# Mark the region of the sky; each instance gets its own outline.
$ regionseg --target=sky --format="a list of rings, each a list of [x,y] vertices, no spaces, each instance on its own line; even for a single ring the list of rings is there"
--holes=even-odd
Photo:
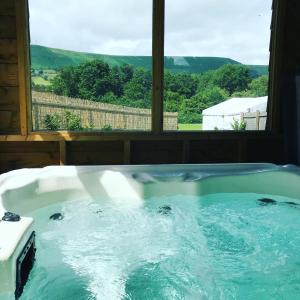
[[[31,43],[46,46],[70,50],[103,54],[126,55],[151,55],[152,23],[152,0],[29,0]],[[268,64],[272,0],[166,0],[165,41],[165,56],[214,56],[231,58],[245,64]]]

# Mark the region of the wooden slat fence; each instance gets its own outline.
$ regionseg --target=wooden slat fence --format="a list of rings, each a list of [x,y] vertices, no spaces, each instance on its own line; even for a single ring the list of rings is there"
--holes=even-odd
[[[241,117],[240,115],[241,121],[246,121],[246,130],[265,130],[266,128],[267,112],[262,112],[256,111],[258,112],[250,113],[241,113]]]
[[[32,91],[32,112],[33,130],[45,130],[46,128],[44,122],[46,114],[58,114],[62,119],[66,110],[80,116],[82,125],[85,128],[101,129],[107,126],[111,126],[112,129],[128,130],[151,130],[151,109],[141,109],[109,104],[74,98],[60,96],[50,93],[44,93]],[[178,113],[165,112],[164,115],[164,127],[168,130],[177,130],[177,121]]]

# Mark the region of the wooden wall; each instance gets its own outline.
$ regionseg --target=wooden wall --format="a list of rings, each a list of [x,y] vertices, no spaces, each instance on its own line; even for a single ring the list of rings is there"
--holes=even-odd
[[[282,122],[283,126],[282,130],[284,138],[284,144],[286,156],[286,160],[291,163],[300,164],[300,42],[299,38],[300,34],[300,2],[296,0],[286,1],[286,23],[283,29],[282,40],[282,47],[281,52],[283,58],[281,62],[281,81],[280,92],[281,102]]]
[[[19,105],[18,98],[18,66],[17,43],[16,18],[16,9],[14,1],[2,0],[0,3],[0,134],[20,134],[20,128]]]
[[[152,133],[93,133],[79,134],[67,132],[50,133],[30,132],[30,105],[28,97],[29,92],[27,74],[29,74],[27,65],[28,60],[26,48],[28,41],[26,33],[26,19],[24,7],[25,0],[0,0],[0,173],[18,168],[37,167],[62,164],[77,165],[112,164],[145,164],[168,163],[222,163],[245,162],[264,162],[285,163],[283,139],[280,131],[237,133],[233,132],[173,133],[161,132],[162,108],[158,100],[162,96],[159,92],[162,82],[156,78],[154,96],[154,118],[155,124]],[[157,74],[161,74],[163,70],[159,66],[160,60],[158,59],[153,63],[156,64]],[[154,42],[154,46],[163,45],[161,35]],[[272,73],[277,68],[274,62],[275,56],[271,56]],[[161,30],[163,24],[154,24],[154,30]],[[154,47],[159,59],[164,53]],[[163,9],[158,0],[154,0],[156,7]],[[270,47],[277,47],[278,39]],[[153,14],[161,19],[161,13]],[[275,80],[274,86],[278,85]]]

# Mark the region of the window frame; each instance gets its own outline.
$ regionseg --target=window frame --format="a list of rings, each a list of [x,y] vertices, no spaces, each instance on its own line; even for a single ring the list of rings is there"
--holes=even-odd
[[[280,122],[279,83],[280,79],[279,77],[282,58],[282,46],[283,26],[281,21],[284,17],[284,5],[282,0],[273,0],[272,10],[273,8],[271,27],[269,72],[269,85],[267,115],[267,123],[265,131],[247,131],[241,132],[229,131],[167,131],[163,129],[163,92],[164,70],[164,47],[165,33],[164,29],[165,19],[165,0],[153,0],[152,11],[152,105],[151,109],[152,113],[152,130],[144,132],[127,130],[128,131],[120,131],[104,132],[100,130],[91,132],[77,131],[34,131],[32,127],[31,106],[30,50],[29,11],[28,0],[16,0],[16,12],[18,55],[19,87],[21,134],[23,136],[27,136],[27,140],[112,140],[119,139],[123,140],[145,138],[155,138],[160,137],[164,139],[168,138],[191,139],[207,138],[220,139],[225,139],[235,137],[255,136],[256,137],[271,136],[281,134],[282,130]]]

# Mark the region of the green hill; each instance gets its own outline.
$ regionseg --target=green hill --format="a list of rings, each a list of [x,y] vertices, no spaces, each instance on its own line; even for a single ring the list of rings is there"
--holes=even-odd
[[[112,66],[120,66],[124,64],[129,64],[135,67],[143,67],[147,69],[151,69],[151,57],[147,56],[122,56],[110,55],[96,54],[57,49],[36,45],[31,45],[31,55],[32,67],[36,69],[40,69],[44,70],[49,69],[57,69],[66,66],[71,66],[78,65],[84,62],[96,59],[100,59]],[[165,57],[165,68],[173,72],[182,72],[199,73],[216,69],[225,64],[240,64],[240,63],[229,58],[213,57],[182,57],[177,56],[173,57]],[[258,75],[267,74],[267,66],[248,65],[254,73]]]

